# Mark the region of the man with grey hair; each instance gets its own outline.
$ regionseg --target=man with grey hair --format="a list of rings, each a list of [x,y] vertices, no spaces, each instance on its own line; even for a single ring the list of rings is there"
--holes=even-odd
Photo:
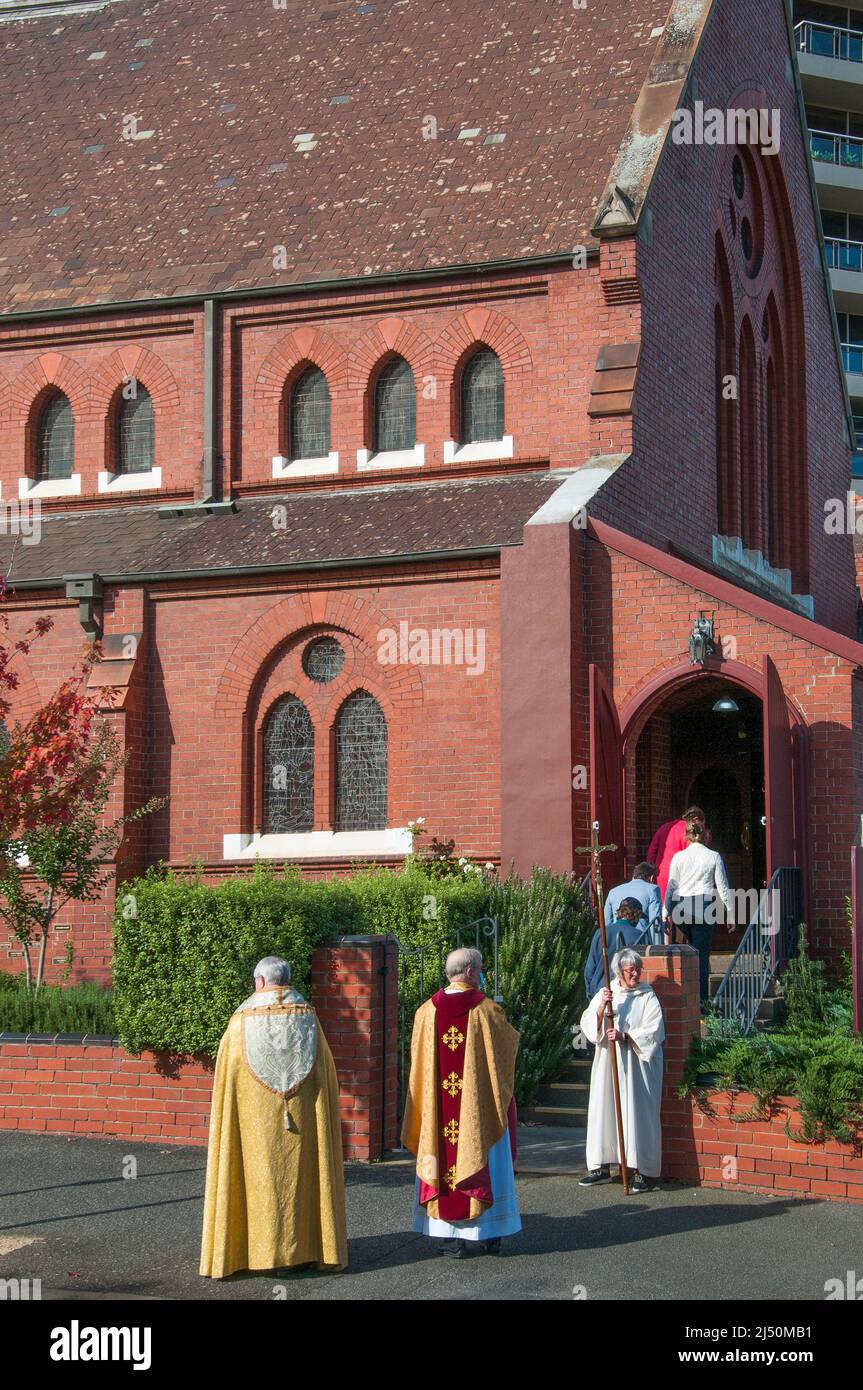
[[[236,1009],[221,1041],[215,1070],[209,1140],[200,1274],[221,1279],[240,1269],[271,1270],[311,1265],[337,1271],[348,1263],[338,1081],[332,1056],[313,1009],[291,985],[291,965],[279,956],[266,956],[253,969],[255,992]]]
[[[459,948],[448,955],[445,966],[447,985],[420,1007],[414,1019],[410,1079],[401,1141],[417,1158],[413,1230],[441,1240],[442,1253],[462,1259],[471,1247],[488,1254],[500,1254],[501,1239],[522,1229],[514,1179],[516,1119],[514,1095],[515,1065],[519,1035],[508,1023],[501,1008],[485,995],[481,953],[473,948]]]

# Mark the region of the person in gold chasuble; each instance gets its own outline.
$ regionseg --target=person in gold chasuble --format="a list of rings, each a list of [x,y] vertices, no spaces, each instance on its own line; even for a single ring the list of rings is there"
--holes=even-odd
[[[502,1239],[522,1229],[514,1179],[516,1149],[515,1068],[519,1034],[507,1021],[502,1009],[483,993],[482,957],[478,950],[463,948],[449,954],[445,968],[448,984],[417,1010],[413,1028],[410,1077],[401,1141],[417,1158],[413,1230],[442,1240],[442,1253],[461,1259],[474,1244],[485,1253],[499,1254]]]
[[[216,1061],[209,1138],[200,1275],[223,1279],[238,1270],[273,1270],[312,1264],[322,1269],[341,1270],[348,1264],[338,1081],[332,1056],[313,1009],[290,985],[291,973],[287,961],[268,956],[254,969],[255,993],[235,1010],[222,1039]]]

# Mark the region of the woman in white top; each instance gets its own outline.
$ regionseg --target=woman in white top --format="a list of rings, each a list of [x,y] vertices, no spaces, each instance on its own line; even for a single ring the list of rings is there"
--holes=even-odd
[[[686,822],[687,847],[674,855],[671,861],[665,900],[665,911],[675,925],[680,925],[690,943],[700,952],[700,996],[703,1004],[708,998],[709,990],[710,957],[714,928],[719,910],[719,900],[730,912],[732,901],[725,866],[720,855],[706,846],[708,832],[703,822],[691,819]]]

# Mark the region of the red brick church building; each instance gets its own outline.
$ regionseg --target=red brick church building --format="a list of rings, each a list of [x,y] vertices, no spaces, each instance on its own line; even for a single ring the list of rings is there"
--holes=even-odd
[[[847,492],[849,417],[785,4],[744,0],[554,0],[389,0],[191,5],[174,0],[32,3],[0,7],[5,192],[0,227],[0,551],[15,631],[47,613],[55,625],[24,664],[15,717],[25,718],[76,663],[88,636],[103,640],[99,681],[122,691],[110,715],[129,757],[120,796],[127,810],[156,795],[171,799],[122,846],[120,880],[158,861],[230,875],[260,856],[325,875],[357,860],[401,863],[413,818],[478,861],[580,870],[591,817],[620,848],[614,874],[642,859],[654,829],[694,799],[705,806],[736,886],[762,885],[782,866],[801,869],[813,936],[825,956],[846,949],[851,846],[860,841],[863,694],[852,534],[825,528],[825,506]],[[103,973],[110,963],[110,902],[70,918],[77,974]],[[768,115],[771,143],[738,123],[732,112]]]

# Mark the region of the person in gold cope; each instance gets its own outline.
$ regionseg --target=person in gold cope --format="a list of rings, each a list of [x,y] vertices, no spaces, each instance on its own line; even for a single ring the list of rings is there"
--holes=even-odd
[[[266,957],[254,968],[255,992],[233,1013],[221,1042],[215,1069],[208,1152],[200,1275],[223,1279],[238,1270],[271,1270],[313,1264],[323,1269],[340,1270],[348,1263],[338,1081],[331,1053],[312,1007],[290,985],[290,965],[278,957]]]
[[[514,1083],[519,1034],[507,1021],[502,1009],[483,993],[482,957],[478,950],[463,948],[449,954],[445,967],[448,984],[417,1010],[413,1028],[410,1077],[402,1135],[403,1145],[417,1157],[413,1230],[442,1240],[442,1253],[461,1259],[473,1243],[485,1253],[499,1254],[502,1238],[522,1229],[514,1179],[516,1121]]]

